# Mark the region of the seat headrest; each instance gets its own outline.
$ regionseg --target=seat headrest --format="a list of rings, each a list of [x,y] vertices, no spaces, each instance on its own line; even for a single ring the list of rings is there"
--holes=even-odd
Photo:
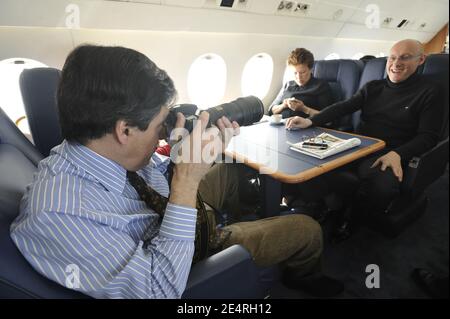
[[[314,69],[314,77],[321,80],[327,81],[331,85],[336,82],[339,93],[336,97],[342,100],[345,100],[349,98],[355,93],[358,88],[359,80],[362,68],[362,65],[360,61],[342,59],[337,60],[324,60],[316,61]]]
[[[22,72],[19,82],[29,126],[36,146],[43,156],[48,156],[51,149],[62,142],[62,138],[59,120],[57,104],[57,91],[60,79],[61,73],[58,69],[52,68],[36,68],[32,69],[27,69]]]
[[[423,66],[418,72],[426,76],[430,75],[433,76],[437,76],[439,79],[439,81],[442,80],[448,83],[448,76],[449,58],[449,54],[432,54],[427,57]]]
[[[386,78],[386,73],[385,71],[387,59],[383,57],[384,58],[378,58],[367,61],[362,72],[361,79],[360,78],[359,88],[361,88],[367,83],[374,80],[380,80]]]
[[[314,77],[329,82],[336,82],[338,78],[340,64],[340,60],[320,60],[315,62],[314,67]]]
[[[425,77],[430,80],[436,83],[440,86],[443,97],[444,109],[445,113],[444,117],[445,121],[444,121],[442,130],[441,139],[448,137],[449,131],[449,90],[448,91],[449,83],[449,54],[432,54],[427,57],[424,63],[422,69],[418,71]]]

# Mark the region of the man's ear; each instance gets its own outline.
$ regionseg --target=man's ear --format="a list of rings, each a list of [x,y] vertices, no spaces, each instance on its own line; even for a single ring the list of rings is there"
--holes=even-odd
[[[419,65],[422,65],[425,61],[427,57],[427,56],[426,54],[422,54],[419,60]]]
[[[129,140],[130,129],[129,126],[126,121],[122,120],[120,120],[116,122],[115,129],[115,136],[117,140],[120,144],[127,144]]]

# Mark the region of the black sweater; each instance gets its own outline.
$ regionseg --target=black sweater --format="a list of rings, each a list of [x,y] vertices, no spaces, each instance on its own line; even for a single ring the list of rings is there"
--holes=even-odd
[[[272,109],[273,107],[282,103],[284,99],[293,97],[303,102],[307,106],[320,110],[333,103],[333,98],[331,88],[327,82],[317,79],[312,76],[308,82],[304,86],[300,86],[294,81],[289,81],[284,85],[271,105],[269,109],[269,115],[272,115]],[[283,118],[295,116],[309,117],[302,112],[297,112],[290,109],[284,109],[281,114]]]
[[[387,149],[397,152],[403,160],[408,160],[412,157],[422,154],[436,145],[439,139],[444,119],[444,107],[443,98],[436,85],[427,81],[416,73],[403,82],[393,83],[388,79],[371,81],[362,88],[349,100],[333,104],[311,118],[314,125],[320,126],[342,116],[361,110],[361,122],[356,131],[360,134],[385,140]]]

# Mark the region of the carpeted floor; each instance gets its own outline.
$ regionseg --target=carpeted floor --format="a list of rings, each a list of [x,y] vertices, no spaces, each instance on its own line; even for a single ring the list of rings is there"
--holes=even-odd
[[[414,268],[420,267],[432,270],[437,274],[449,276],[449,178],[447,169],[447,173],[426,190],[429,200],[428,206],[424,215],[393,240],[366,228],[361,228],[356,234],[346,241],[336,244],[330,244],[325,234],[326,241],[323,260],[324,270],[327,274],[344,282],[347,290],[336,298],[390,298],[430,298],[411,279],[411,273]],[[366,267],[369,263],[379,265],[380,275],[380,288],[370,289],[366,287]],[[278,283],[272,290],[271,298],[311,298],[297,291],[289,289]],[[327,224],[324,231],[328,234]]]

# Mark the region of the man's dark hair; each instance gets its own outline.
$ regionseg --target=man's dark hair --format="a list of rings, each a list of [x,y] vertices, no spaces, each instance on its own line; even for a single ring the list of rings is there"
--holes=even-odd
[[[365,63],[371,60],[376,58],[375,56],[371,55],[364,55],[364,56],[359,59],[359,60],[364,62]]]
[[[314,57],[312,53],[308,50],[304,48],[297,48],[291,52],[287,60],[287,64],[289,65],[296,66],[302,64],[306,65],[309,69],[312,69],[314,65]]]
[[[76,141],[85,145],[89,140],[100,138],[113,131],[118,120],[124,120],[129,125],[143,130],[147,129],[150,122],[160,111],[163,106],[173,103],[176,96],[176,92],[173,82],[164,70],[159,69],[148,57],[134,50],[122,47],[112,47],[88,45],[83,45],[74,49],[67,58],[63,69],[57,96],[60,120],[63,137],[69,141]]]

